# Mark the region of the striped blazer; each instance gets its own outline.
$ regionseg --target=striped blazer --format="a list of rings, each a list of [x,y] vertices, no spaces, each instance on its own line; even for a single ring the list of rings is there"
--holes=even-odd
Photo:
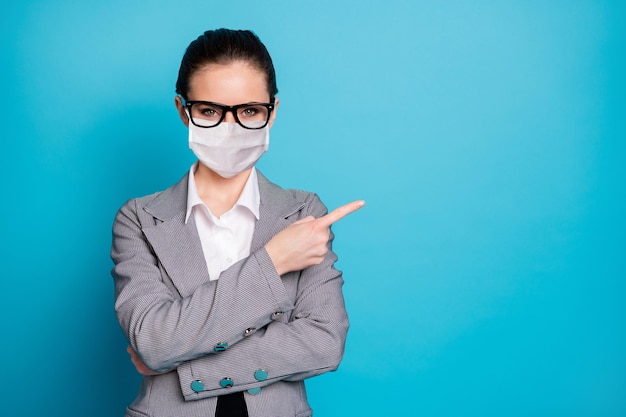
[[[115,308],[119,322],[130,344],[147,366],[162,374],[144,377],[137,397],[127,409],[126,417],[214,417],[217,396],[243,390],[250,417],[304,417],[312,414],[305,392],[303,379],[336,369],[343,355],[348,324],[342,292],[342,273],[333,267],[337,257],[332,251],[332,233],[329,242],[329,251],[321,264],[279,277],[264,247],[273,236],[298,219],[311,215],[317,218],[327,213],[326,208],[315,194],[279,188],[259,173],[260,217],[256,224],[249,256],[222,272],[218,281],[210,281],[193,215],[185,225],[188,174],[167,190],[145,197],[129,200],[117,213],[113,227],[112,258],[114,262]]]

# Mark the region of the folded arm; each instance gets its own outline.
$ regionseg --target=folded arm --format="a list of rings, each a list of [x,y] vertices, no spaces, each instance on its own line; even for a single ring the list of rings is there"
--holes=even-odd
[[[298,291],[293,311],[278,317],[266,326],[237,344],[218,354],[205,356],[179,366],[178,371],[182,390],[187,399],[195,399],[211,396],[221,395],[228,392],[261,387],[280,380],[294,381],[337,369],[343,356],[348,325],[348,321],[342,293],[343,280],[340,272],[333,268],[332,264],[337,257],[330,251],[322,264],[310,267],[299,273],[286,274],[284,280],[297,280]],[[202,381],[204,388],[202,392],[195,392],[190,385],[197,380]],[[219,383],[225,376],[233,380],[233,387],[223,388]],[[262,370],[263,379],[257,378],[257,370]]]

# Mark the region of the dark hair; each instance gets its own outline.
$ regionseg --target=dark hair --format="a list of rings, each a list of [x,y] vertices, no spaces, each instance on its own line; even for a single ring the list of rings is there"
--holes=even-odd
[[[176,84],[176,93],[187,99],[190,78],[195,72],[208,64],[226,64],[239,60],[247,62],[265,73],[269,95],[272,101],[278,92],[274,67],[269,53],[264,45],[252,31],[222,29],[206,31],[188,46],[182,59]]]

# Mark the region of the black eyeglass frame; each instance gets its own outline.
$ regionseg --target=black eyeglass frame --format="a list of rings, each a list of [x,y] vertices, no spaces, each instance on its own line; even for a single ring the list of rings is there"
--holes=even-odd
[[[194,125],[203,128],[212,128],[222,124],[227,112],[231,112],[236,122],[244,128],[252,130],[262,129],[268,124],[272,112],[275,108],[275,100],[269,103],[256,102],[252,102],[230,106],[208,101],[189,101],[185,100],[183,106],[188,109],[188,114],[191,121]],[[258,127],[247,127],[240,121],[237,115],[237,110],[248,106],[262,106],[268,109],[267,118],[264,124]],[[211,126],[203,126],[196,123],[193,118],[191,107],[195,104],[202,104],[217,107],[222,110],[220,119],[217,123]]]

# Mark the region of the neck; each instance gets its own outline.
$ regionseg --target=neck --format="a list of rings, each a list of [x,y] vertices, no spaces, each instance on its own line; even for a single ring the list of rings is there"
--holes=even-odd
[[[198,164],[194,177],[199,196],[214,215],[218,218],[232,208],[239,198],[248,179],[252,168],[242,172],[231,178],[226,178],[222,177],[201,163]]]

